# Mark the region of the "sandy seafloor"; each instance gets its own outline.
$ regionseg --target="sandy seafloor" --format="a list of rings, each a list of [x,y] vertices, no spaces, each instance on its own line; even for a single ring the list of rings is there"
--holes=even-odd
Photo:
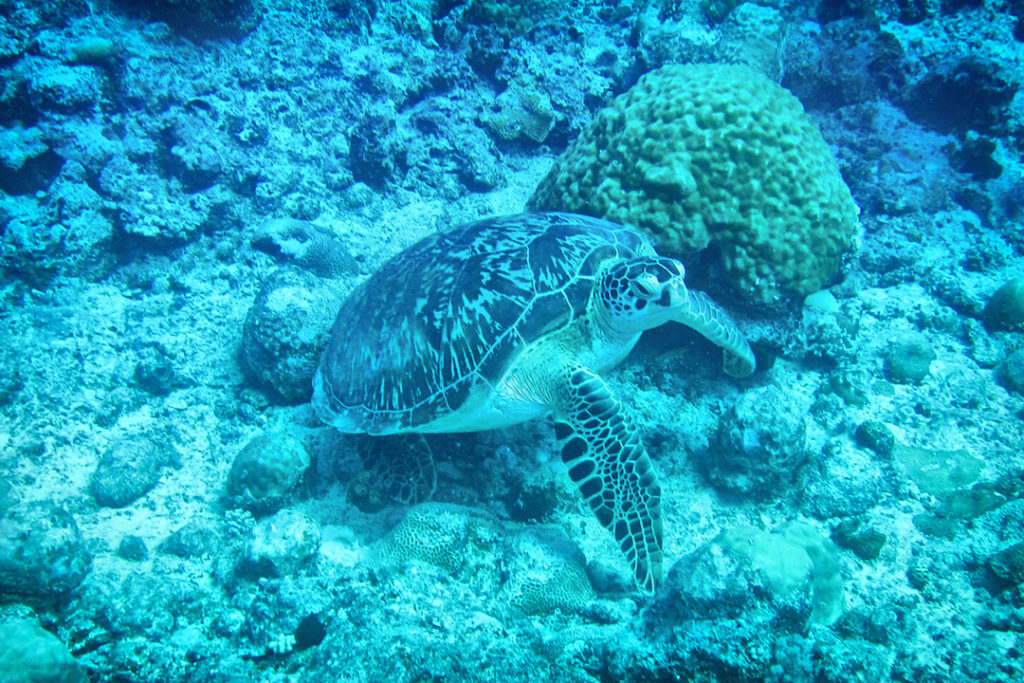
[[[681,2],[271,2],[26,2],[3,0],[0,17],[0,681],[948,681],[1024,680],[1024,281],[997,312],[988,302],[999,287],[1024,275],[1024,32],[1021,6],[1008,0]],[[437,505],[416,508],[420,523],[388,537],[410,508],[375,499],[353,441],[319,424],[308,403],[308,380],[340,301],[389,257],[429,234],[475,218],[520,211],[553,162],[602,106],[663,63],[748,62],[796,95],[823,133],[860,208],[861,237],[826,294],[757,306],[705,282],[751,340],[762,367],[748,380],[722,375],[715,350],[687,329],[651,331],[608,379],[641,430],[664,487],[666,579],[654,595],[637,592],[610,536],[585,509],[559,466],[550,422],[434,439]],[[251,440],[268,435],[268,477],[281,494],[259,502],[228,492],[231,465]],[[744,540],[729,553],[719,534],[738,527]]]

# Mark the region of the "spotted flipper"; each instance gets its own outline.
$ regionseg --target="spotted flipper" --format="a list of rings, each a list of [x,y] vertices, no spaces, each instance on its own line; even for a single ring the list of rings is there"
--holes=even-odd
[[[349,493],[355,504],[366,513],[376,511],[391,503],[413,505],[430,500],[436,487],[436,471],[432,451],[426,439],[421,434],[404,434],[400,435],[378,436],[358,435],[356,443],[357,451],[364,468],[364,472],[353,480]]]
[[[562,446],[562,456],[570,476],[601,523],[611,531],[633,570],[638,586],[652,592],[661,577],[662,549],[662,524],[660,508],[660,485],[638,434],[621,409],[621,405],[601,378],[587,369],[577,368],[570,371],[568,385],[556,407],[556,434]]]

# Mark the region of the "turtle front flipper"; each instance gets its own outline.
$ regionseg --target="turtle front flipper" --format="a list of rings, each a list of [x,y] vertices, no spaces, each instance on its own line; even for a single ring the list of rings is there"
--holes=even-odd
[[[636,580],[642,589],[652,591],[661,578],[662,548],[662,523],[660,507],[660,485],[639,435],[621,409],[621,405],[601,378],[585,368],[575,368],[570,371],[566,388],[555,408],[556,433],[562,448],[562,456],[571,477],[600,522],[611,531],[633,569]]]
[[[735,377],[743,377],[751,374],[755,368],[755,359],[752,349],[742,333],[729,315],[703,292],[686,289],[687,300],[674,317],[676,321],[693,329],[724,350],[723,368],[726,374]]]

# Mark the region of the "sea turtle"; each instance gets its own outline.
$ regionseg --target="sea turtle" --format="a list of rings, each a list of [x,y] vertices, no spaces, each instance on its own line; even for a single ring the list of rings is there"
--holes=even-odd
[[[659,256],[641,233],[600,219],[565,213],[529,213],[478,220],[426,238],[393,257],[352,292],[340,309],[314,379],[313,404],[320,418],[342,432],[376,435],[475,431],[507,426],[551,413],[568,473],[602,524],[614,534],[642,589],[652,590],[661,577],[662,535],[659,482],[638,433],[600,373],[614,366],[630,352],[643,331],[673,320],[693,328],[725,350],[725,372],[738,377],[753,372],[753,351],[728,315],[702,293],[688,290],[680,261]]]

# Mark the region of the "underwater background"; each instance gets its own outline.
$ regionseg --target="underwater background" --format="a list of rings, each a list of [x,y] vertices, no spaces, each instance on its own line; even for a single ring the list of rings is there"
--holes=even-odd
[[[395,2],[232,0],[0,2],[0,681],[1024,681],[1024,5],[1015,0],[624,0],[617,2],[438,0]],[[754,348],[759,369],[747,379],[722,374],[720,351],[681,325],[656,328],[606,378],[640,430],[663,487],[665,576],[654,593],[639,590],[614,540],[588,510],[561,465],[550,418],[489,432],[429,436],[397,457],[321,424],[310,405],[312,376],[342,300],[383,263],[424,237],[469,221],[529,208],[586,212],[645,230],[660,251],[685,261],[689,283],[729,311]],[[393,477],[420,482],[396,496]]]

